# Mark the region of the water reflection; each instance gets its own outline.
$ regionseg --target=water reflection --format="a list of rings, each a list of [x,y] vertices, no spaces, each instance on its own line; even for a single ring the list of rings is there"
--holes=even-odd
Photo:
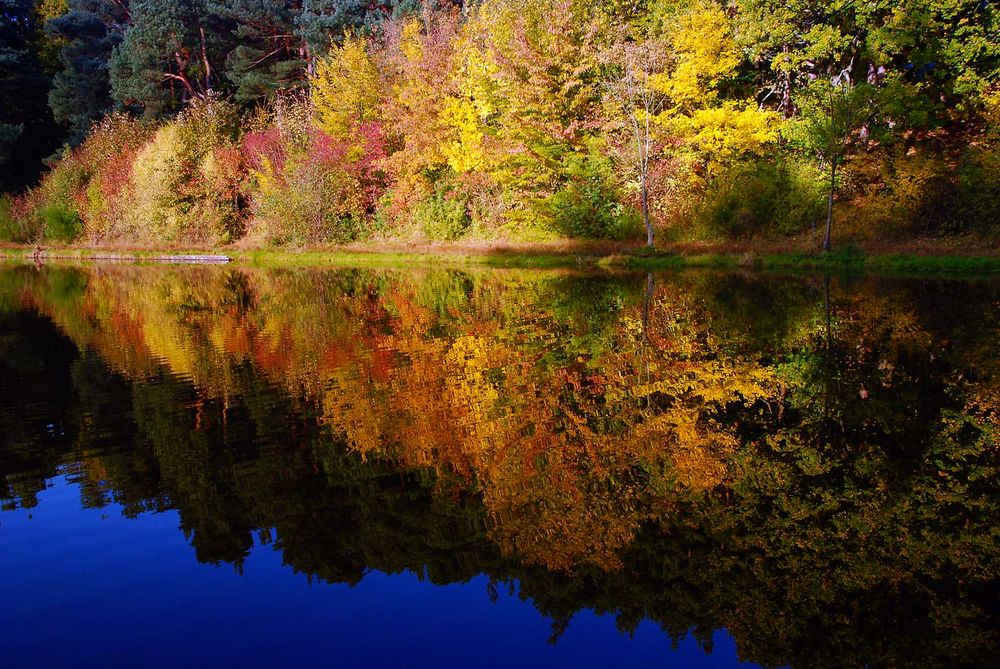
[[[243,565],[255,545],[273,545],[289,568],[332,583],[358,583],[369,570],[422,572],[435,584],[454,583],[486,574],[493,592],[513,584],[561,629],[581,608],[614,613],[623,631],[652,619],[676,640],[693,633],[707,644],[721,627],[735,637],[742,659],[770,666],[992,666],[1000,650],[998,468],[1000,288],[996,283],[872,279],[854,280],[698,273],[651,277],[444,271],[263,271],[231,268],[9,267],[0,270],[0,495],[6,508],[33,507],[48,478],[67,472],[87,509],[119,503],[127,516],[174,509],[199,561]]]

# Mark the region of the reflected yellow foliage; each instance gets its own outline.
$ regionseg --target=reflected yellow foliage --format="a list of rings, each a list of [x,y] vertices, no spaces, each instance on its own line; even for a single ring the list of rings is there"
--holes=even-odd
[[[120,267],[86,269],[73,289],[54,290],[38,304],[81,349],[93,349],[118,373],[136,380],[165,372],[191,382],[201,398],[222,400],[235,392],[238,369],[250,364],[294,400],[315,407],[325,428],[353,452],[458,479],[483,500],[492,541],[524,561],[566,571],[587,563],[615,569],[621,552],[645,523],[661,522],[681,495],[709,495],[727,484],[732,456],[746,446],[734,416],[758,415],[780,421],[790,391],[804,407],[823,395],[811,380],[809,363],[765,364],[723,335],[703,299],[687,283],[667,282],[638,299],[616,302],[596,326],[593,311],[551,305],[561,294],[559,273],[522,279],[515,273],[476,276],[450,272],[277,272],[205,268],[161,269]],[[850,366],[871,368],[886,389],[896,382],[895,362],[930,346],[933,339],[914,314],[886,297],[835,292],[836,309],[827,325],[821,308],[787,334],[786,347],[804,350],[828,335],[852,344]],[[968,400],[978,415],[997,421],[996,393],[986,387]],[[847,394],[866,398],[881,390],[867,383]],[[792,451],[799,437],[789,433],[782,443]]]

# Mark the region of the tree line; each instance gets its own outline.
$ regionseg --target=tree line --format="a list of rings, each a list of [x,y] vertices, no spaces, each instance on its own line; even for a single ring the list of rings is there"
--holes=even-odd
[[[248,237],[263,244],[337,242],[380,235],[441,239],[478,236],[688,239],[819,235],[828,249],[834,233],[857,239],[974,233],[994,237],[1000,215],[998,137],[1000,121],[1000,26],[993,2],[842,0],[823,4],[769,0],[521,0],[364,2],[360,0],[40,0],[3,0],[0,139],[3,189],[15,193],[0,206],[0,236],[12,241],[61,240],[218,243]],[[841,227],[833,227],[834,211],[849,211]],[[45,156],[51,168],[37,186]]]

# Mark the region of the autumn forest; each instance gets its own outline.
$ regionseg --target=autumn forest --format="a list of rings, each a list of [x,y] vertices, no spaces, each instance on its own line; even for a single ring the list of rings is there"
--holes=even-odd
[[[0,240],[33,243],[297,246],[389,239],[422,241],[600,239],[652,244],[712,240],[805,240],[815,248],[913,239],[964,240],[981,247],[996,245],[1000,215],[1000,11],[994,2],[959,0],[792,2],[767,0],[442,0],[379,2],[351,0],[3,0],[0,33],[0,192]]]

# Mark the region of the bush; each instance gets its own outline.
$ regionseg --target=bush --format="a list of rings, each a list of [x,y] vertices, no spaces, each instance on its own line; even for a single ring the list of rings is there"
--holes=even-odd
[[[413,209],[413,220],[428,239],[438,241],[449,241],[457,239],[466,233],[470,227],[471,220],[465,203],[459,199],[447,195],[443,192],[437,192],[417,203]]]
[[[281,166],[275,166],[265,157],[261,168],[254,173],[255,187],[252,194],[254,219],[249,233],[255,238],[270,244],[312,244],[324,242],[348,242],[358,236],[368,215],[365,194],[355,172],[357,164],[350,154],[350,145],[345,141],[337,140],[318,130],[312,132],[306,148],[298,147],[294,137],[288,139],[281,154],[285,157]]]
[[[893,154],[877,153],[857,162],[850,176],[852,180],[860,182],[858,202],[862,217],[873,231],[884,237],[898,237],[918,235],[937,236],[959,235],[977,231],[993,233],[1000,222],[1000,192],[996,185],[1000,179],[1000,152],[988,145],[967,147],[958,155],[926,155],[923,151],[900,152]]]
[[[39,186],[31,195],[32,203],[41,208],[52,206],[60,206],[64,208],[76,210],[86,188],[89,176],[87,166],[80,158],[79,151],[73,152],[66,148],[61,159],[45,177]]]
[[[86,168],[89,180],[82,198],[78,196],[79,212],[83,221],[84,235],[92,239],[121,236],[129,207],[128,189],[132,176],[136,154],[150,139],[152,131],[149,126],[125,114],[115,113],[106,117],[95,126],[78,152],[78,159]]]
[[[235,148],[237,128],[235,109],[228,103],[208,101],[194,104],[172,121],[160,127],[148,142],[137,152],[130,176],[123,234],[138,237],[144,241],[177,241],[206,242],[229,241],[243,233],[242,160]]]
[[[172,122],[161,127],[149,142],[137,153],[129,185],[129,203],[124,234],[135,236],[145,241],[169,241],[178,239],[181,235],[186,204],[181,193],[184,181],[188,178],[190,166],[185,165],[186,146],[178,123]]]
[[[783,161],[761,161],[735,166],[721,174],[710,183],[702,197],[697,213],[697,225],[706,237],[748,238],[760,235],[787,235],[797,233],[815,224],[824,217],[826,189],[822,174],[806,165]]]
[[[37,202],[39,195],[38,188],[24,195],[13,197],[4,195],[0,197],[0,241],[24,244],[37,242],[43,237],[44,229],[44,220],[39,216]]]
[[[0,241],[19,243],[27,243],[33,240],[34,236],[22,220],[15,216],[14,209],[14,201],[8,196],[4,196],[0,198]]]
[[[593,146],[587,153],[572,154],[564,160],[564,168],[567,179],[563,187],[542,201],[543,215],[557,234],[572,237],[619,239],[635,235],[641,226],[638,213],[632,208],[622,204],[620,194],[615,186],[612,161]]]
[[[46,240],[69,243],[75,240],[80,234],[83,228],[82,220],[75,210],[60,204],[52,204],[40,209],[38,213],[44,225],[44,236]]]

